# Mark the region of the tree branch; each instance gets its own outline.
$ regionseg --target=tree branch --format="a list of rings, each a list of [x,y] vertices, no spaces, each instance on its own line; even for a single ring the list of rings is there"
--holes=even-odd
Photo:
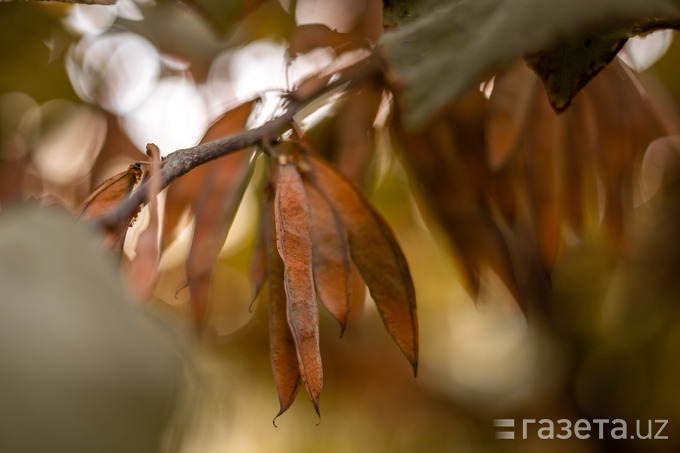
[[[173,181],[197,167],[212,160],[257,144],[277,138],[284,132],[290,128],[295,115],[310,102],[326,93],[342,87],[349,88],[367,79],[382,75],[380,63],[376,57],[371,56],[336,73],[338,77],[330,83],[321,83],[318,76],[314,76],[302,82],[299,88],[289,94],[285,111],[278,117],[259,127],[214,141],[175,151],[166,156],[161,172],[162,188],[166,188]],[[148,180],[115,208],[95,220],[96,225],[104,229],[115,228],[128,221],[140,207],[147,202],[149,186]],[[309,89],[305,82],[314,83],[315,77],[320,86],[308,93]]]

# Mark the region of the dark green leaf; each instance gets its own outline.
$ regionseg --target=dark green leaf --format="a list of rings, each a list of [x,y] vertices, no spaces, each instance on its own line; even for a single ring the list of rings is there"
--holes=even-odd
[[[392,70],[389,75],[394,85],[403,89],[401,100],[406,108],[407,126],[420,127],[435,111],[460,96],[494,70],[527,53],[550,47],[562,37],[577,34],[591,33],[596,29],[616,28],[646,17],[677,18],[680,14],[680,2],[676,0],[594,0],[584,1],[562,0],[525,0],[520,2],[504,0],[462,0],[457,2],[441,1],[420,17],[384,35],[381,39],[382,50]]]
[[[614,58],[630,36],[629,29],[624,28],[593,36],[580,36],[561,42],[549,49],[532,54],[527,57],[527,62],[543,81],[552,107],[558,112],[562,112],[567,108],[578,91],[583,87]]]

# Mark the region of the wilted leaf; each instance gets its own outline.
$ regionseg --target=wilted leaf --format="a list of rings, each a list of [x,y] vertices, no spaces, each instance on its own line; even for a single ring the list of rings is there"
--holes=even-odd
[[[193,237],[186,264],[187,282],[190,290],[193,313],[195,322],[198,328],[202,327],[209,298],[210,277],[217,257],[225,241],[246,187],[252,173],[252,167],[249,163],[251,158],[251,153],[242,151],[219,158],[219,164],[212,167],[208,180],[204,182],[204,188],[202,196],[197,204],[195,218]]]
[[[294,401],[299,390],[301,379],[296,343],[291,331],[288,321],[287,298],[286,289],[284,281],[284,264],[277,250],[276,240],[274,232],[275,226],[271,211],[273,207],[271,203],[267,203],[268,213],[263,213],[263,219],[268,220],[262,222],[265,239],[264,248],[267,255],[270,304],[269,309],[269,321],[270,351],[272,368],[280,402],[280,409],[274,420],[288,409]]]
[[[406,260],[389,225],[369,203],[356,185],[319,159],[309,156],[309,163],[312,169],[309,175],[310,181],[333,205],[340,217],[347,232],[351,256],[368,287],[387,329],[412,365],[416,374],[418,361],[418,330],[415,295],[415,291]]]
[[[513,61],[519,56],[551,46],[561,37],[591,32],[597,27],[618,27],[644,17],[677,17],[680,13],[676,0],[596,0],[584,1],[562,0],[528,0],[521,2],[502,0],[462,0],[454,2],[442,0],[433,5],[418,18],[383,35],[380,41],[384,55],[391,67],[389,75],[396,87],[403,88],[402,98],[406,111],[408,127],[421,127],[434,112],[460,96],[494,70]]]
[[[199,198],[205,189],[204,184],[210,177],[213,168],[222,165],[222,161],[218,159],[198,167],[183,176],[168,187],[166,195],[163,231],[163,238],[169,238],[176,227],[187,208],[196,209]],[[255,101],[251,100],[242,104],[227,112],[215,123],[210,127],[201,141],[203,143],[219,139],[242,130],[250,114]]]
[[[136,250],[136,255],[130,264],[129,275],[129,280],[132,291],[139,299],[146,300],[151,296],[159,278],[158,267],[160,258],[159,239],[160,222],[158,208],[158,194],[162,191],[161,161],[160,150],[153,144],[147,144],[147,151],[150,161],[149,179],[147,196],[149,213],[149,225],[139,238]]]
[[[582,232],[586,216],[586,188],[588,181],[594,180],[595,170],[591,164],[596,152],[597,140],[598,136],[596,115],[592,99],[588,94],[590,90],[594,89],[595,82],[584,90],[583,96],[575,100],[567,115],[570,131],[568,138],[567,151],[564,155],[561,167],[563,182],[568,185],[568,190],[564,190],[564,203],[565,219],[578,234]]]
[[[194,232],[187,262],[187,283],[190,290],[195,324],[200,327],[204,321],[209,298],[210,279],[215,260],[225,241],[230,227],[251,173],[250,154],[242,151],[222,157],[192,170],[169,187],[166,198],[166,211],[163,234],[167,235],[176,225],[185,209],[191,208],[195,215]],[[208,131],[201,142],[206,142],[227,136],[242,130],[250,114],[254,101],[248,101],[225,113]]]
[[[533,217],[533,229],[542,263],[548,269],[552,269],[557,259],[562,243],[562,207],[560,190],[563,185],[561,178],[562,174],[559,170],[560,156],[564,153],[563,145],[564,117],[558,117],[550,107],[544,96],[533,96],[529,112],[531,124],[526,132],[527,162],[527,180],[528,196],[531,207],[531,213]]]
[[[314,280],[318,297],[331,314],[341,324],[341,336],[345,329],[351,305],[350,280],[350,259],[346,233],[338,215],[332,208],[328,201],[311,184],[306,184],[305,187],[311,211],[312,219],[313,256]]]
[[[490,169],[497,170],[504,166],[510,157],[516,150],[528,119],[527,111],[529,107],[531,98],[535,91],[536,81],[530,70],[523,65],[518,65],[507,71],[496,75],[493,84],[493,90],[489,100],[489,107],[486,122],[486,137],[487,155]]]
[[[130,194],[134,185],[137,183],[142,173],[141,168],[139,164],[131,164],[128,169],[102,182],[82,204],[80,208],[80,217],[87,221],[101,216],[113,208]]]
[[[319,398],[323,383],[323,374],[319,346],[319,315],[313,279],[313,258],[311,220],[308,202],[303,183],[297,169],[293,164],[280,166],[275,199],[275,216],[277,249],[284,263],[284,279],[288,311],[288,322],[295,341],[302,379],[308,394],[316,409],[319,414]]]
[[[543,82],[552,106],[557,112],[562,112],[568,107],[576,94],[583,87],[616,56],[631,35],[627,27],[589,36],[577,36],[560,42],[551,48],[531,54],[526,58],[529,64],[539,76]]]
[[[454,246],[461,264],[468,291],[476,298],[479,289],[481,265],[487,265],[499,276],[519,302],[523,302],[519,296],[518,285],[509,245],[495,220],[487,197],[497,189],[489,182],[484,154],[484,104],[480,104],[480,93],[475,91],[459,102],[453,103],[431,120],[423,132],[415,133],[406,130],[401,126],[398,110],[392,129],[416,178],[420,183],[430,205]],[[510,182],[515,175],[507,173]],[[505,193],[509,198],[513,193]]]
[[[98,186],[92,194],[82,203],[79,215],[81,219],[86,221],[95,219],[103,215],[108,212],[129,196],[134,186],[138,181],[142,173],[140,165],[135,163],[130,165],[128,169],[108,179]],[[136,213],[134,215],[122,222],[113,229],[106,232],[105,242],[113,250],[117,252],[121,251],[127,230]]]

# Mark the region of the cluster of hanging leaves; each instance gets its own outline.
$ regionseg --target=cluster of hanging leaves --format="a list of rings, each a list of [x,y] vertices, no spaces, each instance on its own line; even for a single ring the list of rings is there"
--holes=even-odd
[[[487,266],[500,277],[520,305],[528,309],[541,303],[550,286],[550,275],[569,237],[584,238],[598,223],[615,250],[625,251],[628,225],[631,219],[636,171],[648,146],[654,138],[677,134],[678,113],[665,107],[656,94],[645,90],[644,84],[617,59],[586,86],[565,113],[559,115],[552,109],[538,78],[523,63],[496,75],[490,100],[477,90],[437,114],[422,131],[415,133],[404,127],[397,111],[392,131],[435,216],[444,227],[454,247],[470,292],[476,295],[480,284],[480,270]],[[598,201],[599,189],[605,200]]]
[[[312,156],[292,156],[298,163],[286,163],[280,167],[274,205],[276,247],[284,265],[270,263],[270,286],[274,288],[273,280],[283,277],[285,294],[271,293],[271,338],[278,337],[276,328],[284,323],[276,316],[283,312],[276,308],[277,301],[286,300],[288,324],[296,347],[301,379],[318,411],[318,399],[322,379],[320,358],[318,350],[318,319],[315,291],[324,305],[344,329],[351,306],[351,274],[350,257],[368,287],[386,327],[413,367],[415,375],[418,361],[418,331],[415,298],[415,292],[406,260],[388,224],[367,201],[358,187],[323,161]],[[281,413],[287,408],[294,397],[295,390],[284,384],[296,378],[278,370],[279,362],[276,345],[272,344],[272,359],[281,401]],[[277,268],[284,271],[280,276],[273,273]],[[268,255],[272,260],[278,260],[271,251]],[[288,363],[284,368],[294,368],[294,363]]]
[[[320,159],[297,151],[293,154],[280,154],[274,201],[267,204],[268,215],[263,215],[263,229],[266,240],[270,294],[270,337],[272,366],[281,404],[280,415],[291,405],[302,382],[317,411],[323,379],[319,342],[317,297],[344,330],[352,306],[351,281],[355,265],[368,287],[388,331],[416,371],[418,359],[418,332],[414,289],[406,260],[392,231],[385,221],[369,203],[356,185]]]
[[[352,309],[364,295],[362,280],[368,288],[388,331],[416,371],[418,359],[418,331],[414,288],[406,260],[389,225],[367,200],[357,185],[319,156],[310,155],[303,146],[285,142],[269,152],[272,166],[270,187],[275,187],[275,197],[265,194],[256,248],[250,268],[257,292],[269,281],[271,361],[281,405],[278,416],[291,406],[302,383],[317,411],[323,380],[319,340],[318,299],[340,325],[341,333],[345,329]],[[178,226],[189,213],[194,219],[193,237],[186,264],[186,275],[195,325],[200,330],[206,326],[210,286],[215,263],[252,173],[252,151],[240,151],[198,167],[170,185],[165,198],[165,214],[161,223],[157,213],[157,195],[160,191],[160,162],[155,145],[149,145],[150,164],[146,166],[145,179],[149,179],[150,223],[138,240],[135,257],[129,265],[130,285],[141,299],[149,298],[158,279],[159,239],[167,246]],[[102,183],[83,204],[81,217],[86,220],[101,216],[126,198],[143,173],[138,163]],[[247,102],[229,112],[209,130],[203,140],[208,141],[243,130],[254,102]],[[125,223],[110,230],[106,244],[120,255],[127,227],[135,219],[127,219]],[[377,109],[377,99],[369,113],[354,119],[353,125],[367,132]],[[351,96],[335,118],[365,109],[364,103],[356,103]],[[342,144],[335,157],[354,151]],[[360,92],[359,100],[368,95]]]

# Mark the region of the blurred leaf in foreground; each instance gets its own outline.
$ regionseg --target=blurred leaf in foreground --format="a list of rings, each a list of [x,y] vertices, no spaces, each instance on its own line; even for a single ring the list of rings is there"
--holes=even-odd
[[[3,213],[0,224],[0,285],[2,292],[0,307],[0,400],[1,451],[100,452],[159,452],[182,370],[180,358],[167,331],[163,331],[158,322],[133,305],[125,291],[114,262],[84,225],[75,222],[72,216],[55,210],[25,207]]]
[[[458,97],[494,70],[511,62],[519,56],[551,46],[565,36],[579,35],[596,27],[616,27],[644,17],[679,17],[680,3],[675,0],[593,0],[586,2],[576,2],[569,0],[528,0],[521,3],[503,0],[462,0],[455,2],[443,1],[418,18],[383,35],[381,39],[382,50],[391,68],[389,75],[394,85],[403,91],[403,102],[406,108],[406,124],[410,127],[419,127],[436,111]]]

